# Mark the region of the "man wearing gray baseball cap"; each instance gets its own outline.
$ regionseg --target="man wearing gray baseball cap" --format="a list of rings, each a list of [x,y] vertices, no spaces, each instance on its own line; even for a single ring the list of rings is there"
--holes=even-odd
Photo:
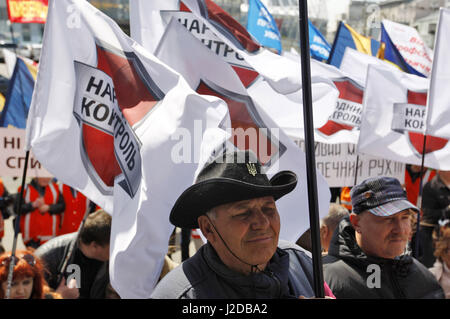
[[[353,209],[349,217],[344,218],[337,227],[331,241],[328,256],[324,257],[324,278],[337,298],[368,299],[376,298],[389,299],[418,298],[444,298],[442,289],[427,268],[407,253],[406,246],[411,237],[412,229],[412,219],[419,209],[407,200],[406,193],[397,179],[386,177],[368,178],[351,190],[351,197]]]

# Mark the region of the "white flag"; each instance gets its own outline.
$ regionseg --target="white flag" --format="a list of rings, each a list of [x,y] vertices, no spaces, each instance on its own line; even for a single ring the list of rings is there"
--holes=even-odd
[[[306,166],[304,154],[262,109],[260,103],[252,99],[239,78],[230,65],[209,50],[180,24],[177,20],[172,20],[169,24],[159,46],[155,52],[156,56],[182,74],[193,89],[200,93],[214,95],[226,101],[229,107],[232,126],[231,142],[239,149],[251,149],[257,155],[268,175],[271,176],[282,170],[292,170],[298,175],[299,183],[295,190],[276,202],[280,214],[281,222],[280,238],[295,242],[303,232],[309,228],[308,189],[306,182]],[[318,173],[317,182],[320,216],[323,217],[328,214],[330,194],[329,187],[324,178]]]
[[[399,53],[404,63],[406,63],[415,70],[427,77],[430,75],[432,64],[433,49],[432,51],[421,38],[416,28],[388,20],[382,20],[382,32],[386,32],[388,38],[384,39],[382,35],[382,40],[391,41],[395,49],[391,48],[385,52],[385,60],[396,61],[397,63],[397,58],[391,56]],[[396,50],[395,53],[390,50]],[[387,53],[390,56],[386,56]]]
[[[122,298],[148,298],[159,277],[172,228],[168,216],[175,200],[193,181],[199,162],[206,160],[218,143],[222,144],[226,136],[217,126],[229,120],[226,103],[214,97],[200,96],[192,90],[181,76],[161,62],[124,34],[116,23],[87,2],[78,0],[57,0],[50,5],[44,36],[40,68],[27,124],[27,140],[39,161],[62,182],[79,190],[112,215],[112,224],[110,248],[110,276],[112,285]]]
[[[424,152],[424,136],[427,114],[426,104],[429,81],[428,79],[377,65],[370,65],[367,78],[361,129],[357,148],[358,152],[377,156],[396,161],[417,165],[421,165],[422,159],[422,154],[425,154],[424,161],[424,166],[436,169],[450,170],[450,145],[448,139],[427,135],[426,140],[426,147]]]
[[[346,73],[356,80],[360,82],[365,84],[367,75],[368,65],[374,64],[391,68],[395,70],[399,70],[399,67],[393,64],[386,61],[370,55],[361,52],[351,48],[347,47],[345,50],[340,67],[339,68],[342,72]]]
[[[303,101],[302,90],[289,94],[281,94],[277,92],[261,77],[260,77],[247,88],[249,94],[255,101],[259,102],[262,108],[273,120],[276,124],[286,132],[291,138],[300,139],[304,139],[304,124]],[[315,82],[311,87],[312,98],[313,126],[317,129],[323,126],[328,122],[329,118],[335,110],[339,92],[328,72],[322,72],[324,63],[311,59],[311,70],[316,76],[326,80],[326,82]]]
[[[30,70],[33,74],[37,72],[38,64],[39,63],[37,63],[31,59],[21,56],[15,55],[17,54],[12,51],[7,49],[2,49],[2,51],[4,58],[6,70],[5,74],[8,79],[12,77],[14,70],[17,58],[18,57],[22,59],[25,63],[28,66],[33,68],[33,70]]]
[[[154,51],[162,36],[163,30],[172,18],[177,20],[209,49],[232,66],[250,95],[276,123],[281,128],[292,138],[302,139],[304,135],[303,99],[301,89],[301,71],[300,58],[296,59],[284,56],[279,56],[267,50],[260,48],[242,26],[227,13],[210,0],[193,1],[189,0],[172,1],[158,0],[151,1],[139,0],[130,0],[130,7],[131,16],[130,20],[132,36],[149,49]],[[325,125],[334,111],[339,92],[332,80],[324,74],[322,64],[312,58],[311,63],[312,101],[314,127],[319,128]],[[355,142],[357,138],[352,137],[351,141]],[[153,37],[149,38],[151,29]]]
[[[450,51],[450,45],[448,42],[448,31],[450,34],[450,10],[441,7],[438,30],[436,38],[434,56],[430,84],[430,93],[428,103],[427,134],[444,138],[450,138],[450,92],[448,88],[448,84],[450,80],[450,61],[448,55]]]
[[[319,127],[315,127],[315,141],[323,143],[335,144],[338,143],[349,143],[356,144],[358,140],[360,128],[362,109],[362,105],[364,94],[364,87],[365,83],[360,81],[352,76],[331,65],[316,61],[314,64],[317,71],[316,72],[319,76],[330,79],[334,84],[338,90],[339,94],[333,108],[329,112],[322,115],[327,117],[327,121]],[[293,136],[296,137],[305,138],[302,136]]]
[[[172,18],[179,20],[190,32],[214,52],[230,63],[241,78],[245,77],[244,85],[248,88],[260,75],[277,93],[288,94],[294,93],[301,89],[301,68],[300,61],[294,61],[286,57],[278,55],[259,46],[252,38],[243,26],[211,0],[154,0],[150,1],[140,0],[130,0],[130,20],[132,37],[150,50],[155,50],[165,28]],[[331,84],[325,79],[316,78],[313,73],[312,82],[323,82]]]

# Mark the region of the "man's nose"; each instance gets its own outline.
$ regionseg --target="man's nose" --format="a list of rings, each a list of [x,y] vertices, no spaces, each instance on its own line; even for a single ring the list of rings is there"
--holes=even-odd
[[[411,230],[411,223],[409,219],[408,220],[396,219],[394,223],[394,226],[393,231],[397,233],[404,234],[409,233]]]
[[[270,223],[268,216],[263,212],[259,209],[254,209],[252,212],[252,217],[251,224],[253,229],[263,229],[267,228]]]

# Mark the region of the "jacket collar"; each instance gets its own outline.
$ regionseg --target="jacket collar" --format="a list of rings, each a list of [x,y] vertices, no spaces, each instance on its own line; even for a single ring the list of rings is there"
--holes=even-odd
[[[228,268],[220,259],[212,246],[209,242],[203,246],[203,256],[206,263],[219,277],[237,290],[240,295],[248,296],[252,298],[278,298],[289,297],[288,281],[289,261],[289,254],[278,248],[264,271],[259,272],[248,275],[241,274]]]
[[[343,260],[349,263],[359,265],[366,269],[369,264],[377,264],[381,266],[390,265],[397,274],[404,276],[408,273],[409,267],[413,262],[413,258],[407,254],[402,255],[394,259],[389,259],[366,255],[357,244],[354,229],[350,222],[349,217],[345,217],[340,223],[332,238],[329,249],[328,254]]]

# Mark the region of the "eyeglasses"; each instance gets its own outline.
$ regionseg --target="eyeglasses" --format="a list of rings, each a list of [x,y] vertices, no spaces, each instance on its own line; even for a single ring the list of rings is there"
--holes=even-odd
[[[2,262],[2,266],[9,266],[10,263],[13,258],[14,260],[14,265],[17,265],[20,259],[22,259],[26,261],[29,265],[34,266],[36,263],[36,261],[33,255],[29,254],[26,254],[19,258],[16,256],[9,256],[5,258]]]

